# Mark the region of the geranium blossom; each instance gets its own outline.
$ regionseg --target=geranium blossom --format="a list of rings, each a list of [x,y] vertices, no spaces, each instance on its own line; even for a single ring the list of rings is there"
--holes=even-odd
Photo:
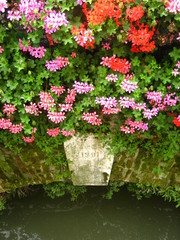
[[[73,107],[73,105],[69,103],[65,103],[67,104],[59,104],[59,106],[61,110],[60,111],[62,112],[65,111],[63,112],[72,111]]]
[[[46,65],[45,65],[47,69],[51,71],[55,71],[56,72],[57,70],[61,70],[61,69],[69,64],[68,58],[64,58],[59,56],[60,57],[56,57],[56,60],[52,60],[48,61],[46,59]]]
[[[64,93],[65,91],[65,87],[63,86],[51,86],[51,91],[55,93],[55,94],[59,96],[60,95]]]
[[[138,88],[137,83],[138,82],[133,82],[127,79],[126,79],[121,83],[120,87],[121,85],[121,89],[122,88],[127,92],[131,93],[132,92]]]
[[[46,49],[42,46],[40,47],[33,47],[29,46],[28,48],[30,55],[35,57],[36,58],[41,58],[45,56]]]
[[[33,103],[31,101],[29,107],[28,105],[24,105],[26,113],[33,114],[36,116],[40,115],[38,114],[41,113],[41,111],[39,111],[39,109],[37,105],[35,104],[37,103]]]
[[[21,132],[23,127],[22,127],[21,123],[19,124],[13,124],[9,127],[9,131],[14,134],[20,133]]]
[[[3,130],[9,129],[12,124],[13,123],[9,120],[11,119],[8,119],[0,118],[0,129],[4,129]]]
[[[44,26],[46,33],[51,34],[57,31],[62,25],[67,26],[68,22],[66,18],[65,13],[61,13],[60,11],[56,12],[55,10],[51,10],[53,11],[49,11],[44,19]]]
[[[24,142],[29,143],[30,143],[34,142],[35,138],[34,136],[28,137],[23,136],[22,138]]]
[[[40,108],[44,108],[42,109],[47,110],[51,107],[55,106],[54,100],[50,94],[51,93],[46,92],[42,92],[42,90],[39,95],[40,99],[40,103],[39,101],[38,106]]]
[[[59,128],[56,128],[52,129],[47,129],[47,134],[50,136],[55,137],[59,135],[61,131]]]
[[[0,12],[4,12],[5,10],[5,8],[9,7],[7,5],[7,1],[5,0],[0,0]]]
[[[180,1],[178,0],[168,0],[165,6],[167,7],[165,9],[170,12],[176,14],[178,13],[176,12],[180,12]]]
[[[128,126],[122,126],[121,125],[120,130],[126,134],[130,134],[128,133],[132,134],[136,131],[135,130],[139,131],[142,130],[143,132],[148,130],[148,123],[143,123],[143,121],[132,121],[131,118],[128,118],[125,122],[125,124]]]
[[[98,126],[102,124],[101,119],[99,119],[97,114],[95,113],[97,112],[92,112],[94,113],[83,113],[83,117],[82,118],[83,120],[88,122],[89,123],[93,125],[97,125]]]
[[[69,131],[62,129],[61,132],[64,136],[68,137],[69,136],[73,136],[75,134],[75,130]]]
[[[5,50],[1,47],[3,46],[0,46],[0,54]]]
[[[96,104],[100,104],[100,105],[105,107],[106,108],[110,108],[115,107],[116,109],[117,105],[117,101],[115,97],[111,98],[112,97],[107,98],[103,97],[100,98],[96,97],[96,101],[95,99]]]
[[[4,104],[3,109],[3,110],[4,115],[6,112],[7,116],[9,116],[14,113],[15,110],[17,110],[15,106],[11,104]]]
[[[17,10],[14,11],[10,10],[9,9],[7,18],[11,20],[9,21],[17,20],[18,21],[22,18],[20,12]]]
[[[118,79],[117,74],[108,74],[106,78],[107,81],[110,82],[116,82]]]
[[[65,99],[65,102],[71,104],[75,101],[76,93],[75,89],[68,89],[68,94]]]
[[[75,81],[73,86],[76,92],[82,94],[80,93],[85,93],[85,94],[89,92],[94,90],[94,88],[92,84],[85,83],[83,82],[79,82]]]
[[[57,124],[63,121],[63,119],[64,121],[66,117],[64,112],[48,112],[47,116],[48,118],[49,119],[53,122]]]

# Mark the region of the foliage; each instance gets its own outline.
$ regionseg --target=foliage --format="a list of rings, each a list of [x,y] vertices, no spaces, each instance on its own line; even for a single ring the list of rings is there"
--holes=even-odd
[[[66,194],[70,194],[71,196],[71,200],[74,201],[82,194],[86,192],[86,187],[84,186],[75,186],[71,183],[67,182],[59,182],[55,183],[51,183],[43,186],[43,187],[46,192],[48,196],[54,199],[56,197],[61,197],[65,195]]]
[[[180,18],[178,2],[156,0],[150,1],[112,0],[62,1],[58,0],[10,1],[3,0],[0,9],[0,116],[0,140],[8,149],[13,149],[17,152],[27,144],[37,144],[48,156],[46,163],[64,168],[67,164],[63,148],[63,142],[77,132],[81,134],[92,132],[102,139],[108,140],[115,155],[120,151],[124,152],[130,147],[132,155],[139,146],[150,151],[153,158],[157,158],[157,161],[171,161],[179,151],[179,127],[180,122],[178,93],[179,87],[180,59],[179,40]],[[67,172],[61,177],[68,178]]]

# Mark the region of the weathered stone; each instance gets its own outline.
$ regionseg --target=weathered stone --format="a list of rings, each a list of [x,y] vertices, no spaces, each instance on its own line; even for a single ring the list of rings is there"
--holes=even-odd
[[[78,136],[74,136],[69,140],[64,143],[64,145],[66,156],[69,161],[69,167],[71,174],[72,180],[74,185],[108,185],[109,180],[111,172],[112,164],[113,164],[114,156],[109,154],[107,147],[102,144],[100,140],[98,140],[93,134],[89,134],[83,137]]]

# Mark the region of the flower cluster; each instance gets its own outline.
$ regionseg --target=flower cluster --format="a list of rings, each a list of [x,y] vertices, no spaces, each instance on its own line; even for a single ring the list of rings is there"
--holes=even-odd
[[[14,105],[10,104],[4,104],[3,109],[3,113],[5,114],[6,112],[7,116],[9,116],[14,113],[15,110],[17,110]]]
[[[102,62],[100,64],[104,66],[108,66],[107,67],[112,69],[113,71],[117,71],[122,73],[123,74],[127,74],[129,72],[131,65],[126,59],[116,58],[116,55],[113,55],[113,56],[109,58],[110,57],[102,57]]]
[[[96,97],[96,101],[95,99],[96,104],[100,104],[100,105],[105,107],[106,108],[110,108],[115,107],[116,109],[117,105],[117,101],[115,97],[111,98],[112,97],[107,98],[103,97],[100,98]]]
[[[85,25],[81,25],[79,29],[75,28],[77,27],[75,26],[72,27],[72,31],[71,32],[74,36],[75,41],[77,42],[79,46],[84,47],[86,50],[89,47],[94,48],[93,44],[94,44],[95,41],[94,38],[92,30],[85,30],[87,29],[83,26]]]
[[[63,121],[66,117],[64,112],[48,112],[47,116],[48,118],[49,119],[53,122],[57,124]]]
[[[5,50],[1,47],[3,46],[0,46],[0,54]]]
[[[133,82],[127,79],[126,79],[120,84],[122,85],[120,85],[122,89],[123,89],[127,92],[131,93],[132,92],[138,88],[137,83],[138,82]]]
[[[128,126],[122,126],[121,125],[120,130],[126,134],[132,134],[136,131],[135,130],[139,131],[142,130],[143,132],[148,130],[148,123],[144,123],[141,121],[132,121],[131,118],[128,118],[125,122],[125,124]]]
[[[23,136],[22,138],[24,142],[29,143],[30,143],[34,142],[35,138],[34,136],[28,137]]]
[[[102,124],[102,123],[101,119],[99,119],[97,114],[96,113],[96,112],[92,113],[83,113],[83,117],[82,118],[83,120],[88,122],[89,123],[93,125],[97,125],[98,126]]]
[[[57,12],[54,10],[50,11],[49,11],[44,19],[44,25],[45,31],[46,33],[51,34],[57,31],[62,25],[67,26],[68,22],[66,18],[65,13]]]
[[[42,46],[40,47],[33,47],[29,46],[28,48],[30,55],[35,57],[36,58],[41,58],[45,56],[46,49]]]
[[[145,25],[144,22],[142,25],[138,24],[138,30],[132,23],[130,29],[128,32],[128,40],[133,43],[132,44],[131,51],[134,52],[141,52],[139,51],[145,52],[149,52],[155,49],[155,42],[153,41],[151,41],[154,34],[155,29],[154,26],[150,32],[149,29],[149,25]]]
[[[61,131],[60,130],[59,128],[55,128],[53,129],[47,129],[47,134],[50,136],[55,137],[59,135]]]
[[[68,137],[69,136],[73,136],[75,134],[75,130],[69,131],[62,129],[61,132],[64,136]]]
[[[167,7],[165,9],[170,12],[176,14],[178,13],[176,12],[180,12],[180,1],[178,0],[168,0],[165,6]]]
[[[127,108],[132,107],[133,109],[136,103],[134,102],[134,98],[124,97],[120,97],[119,104],[120,102],[120,106],[124,107],[122,108]]]
[[[94,90],[94,88],[92,84],[91,84],[80,82],[75,81],[73,86],[76,92],[82,94],[80,93],[85,93],[85,94],[89,92]]]
[[[8,119],[0,118],[0,129],[6,130],[9,129],[12,124],[13,123],[9,120],[11,119]]]
[[[107,81],[110,82],[115,82],[119,79],[118,78],[117,74],[108,74],[106,78]]]
[[[0,12],[4,12],[5,10],[5,8],[9,7],[7,5],[7,1],[5,0],[0,0]]]
[[[112,114],[116,114],[122,111],[121,110],[118,106],[114,107],[108,107],[110,108],[103,107],[102,112],[104,115],[108,114],[108,115]]]
[[[97,0],[94,5],[93,9],[88,11],[87,12],[86,3],[83,4],[83,11],[86,16],[88,23],[94,25],[98,25],[103,23],[106,19],[107,18],[111,19],[113,18],[116,22],[117,26],[119,26],[119,24],[118,20],[121,16],[121,11],[118,4],[117,6],[114,1],[115,0]]]
[[[80,5],[81,5],[87,1],[85,0],[77,0],[77,4]]]
[[[58,57],[57,55],[56,60],[52,60],[48,61],[46,59],[46,65],[45,65],[47,69],[51,71],[55,71],[56,72],[57,70],[61,70],[61,69],[69,64],[68,58]]]
[[[148,100],[149,100],[150,104],[154,104],[155,103],[160,104],[162,101],[162,94],[163,93],[154,91],[152,92],[148,91],[146,95]]]
[[[72,111],[73,107],[73,105],[69,103],[65,103],[67,104],[59,104],[60,110],[61,112],[65,111],[63,112]]]
[[[22,127],[21,123],[19,124],[13,124],[9,127],[9,131],[14,134],[20,133],[21,132],[23,127]]]
[[[9,9],[7,18],[11,20],[9,21],[14,21],[15,20],[19,21],[22,17],[21,16],[20,11],[16,10],[12,11],[14,10],[10,10]]]
[[[148,109],[144,108],[143,115],[144,117],[148,119],[148,120],[152,118],[152,116],[157,116],[159,111],[159,108],[153,107],[152,109]]]
[[[42,92],[42,90],[39,95],[40,99],[40,103],[39,101],[38,106],[39,108],[43,108],[45,110],[49,110],[49,108],[55,106],[54,100],[50,94],[51,93],[46,92]]]
[[[30,106],[24,105],[26,113],[33,114],[36,116],[40,115],[38,114],[42,112],[39,111],[38,105],[37,107],[36,103],[34,103],[30,102]]]
[[[180,61],[178,61],[177,65],[176,63],[177,68],[174,69],[172,73],[173,76],[174,74],[175,78],[178,74],[179,75]]]
[[[51,86],[51,91],[55,93],[55,94],[59,96],[60,95],[64,93],[65,91],[65,87],[63,86]]]
[[[143,17],[144,13],[142,6],[138,6],[136,7],[131,8],[133,9],[127,8],[126,11],[126,18],[128,18],[130,22],[138,21],[139,20]]]
[[[75,101],[76,93],[75,89],[68,89],[68,94],[65,99],[65,102],[71,104]]]

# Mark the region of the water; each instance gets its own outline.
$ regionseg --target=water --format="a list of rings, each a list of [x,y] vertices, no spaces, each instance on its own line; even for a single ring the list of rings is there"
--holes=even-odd
[[[102,188],[97,187],[90,190],[76,202],[71,202],[68,196],[53,200],[47,197],[40,191],[26,198],[12,200],[8,207],[4,212],[0,213],[0,240],[83,240],[180,240],[180,209],[176,209],[172,203],[165,203],[162,199],[155,197],[139,201],[128,192],[125,189],[114,195],[113,200],[107,200],[102,198]]]

